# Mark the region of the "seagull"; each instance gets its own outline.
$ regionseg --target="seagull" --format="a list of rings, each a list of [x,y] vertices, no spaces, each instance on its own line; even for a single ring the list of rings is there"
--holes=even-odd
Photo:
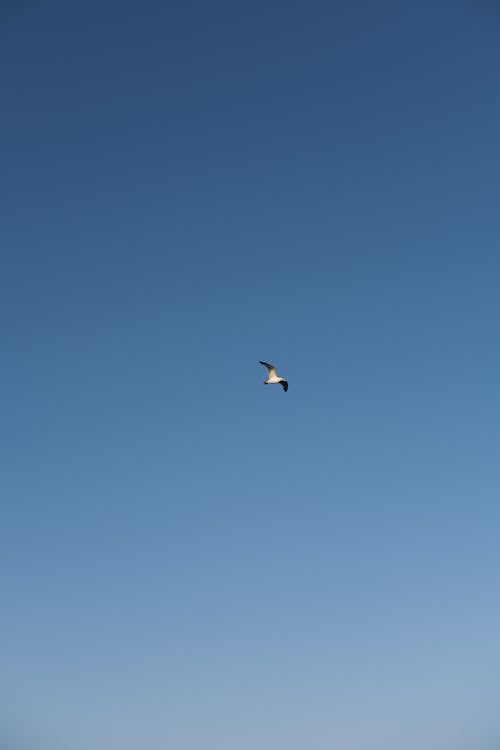
[[[280,384],[283,388],[285,392],[288,390],[288,382],[284,378],[277,376],[276,367],[273,365],[263,361],[258,362],[268,368],[268,379],[263,384]]]

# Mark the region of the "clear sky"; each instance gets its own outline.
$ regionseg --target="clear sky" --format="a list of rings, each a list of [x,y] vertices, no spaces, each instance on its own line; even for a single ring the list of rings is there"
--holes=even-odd
[[[499,743],[500,647],[500,388],[499,369],[500,9],[495,2],[403,2],[159,1],[4,2],[0,9],[1,134],[0,309],[2,324],[1,614],[1,742],[10,750],[490,750]],[[276,362],[291,387],[265,387],[260,359]]]

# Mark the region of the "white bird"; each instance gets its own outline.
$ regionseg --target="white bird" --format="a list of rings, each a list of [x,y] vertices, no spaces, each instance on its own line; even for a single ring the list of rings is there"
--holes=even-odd
[[[285,392],[288,390],[288,382],[283,378],[278,376],[274,365],[267,363],[263,361],[258,362],[268,368],[268,379],[263,384],[280,384],[283,388]]]

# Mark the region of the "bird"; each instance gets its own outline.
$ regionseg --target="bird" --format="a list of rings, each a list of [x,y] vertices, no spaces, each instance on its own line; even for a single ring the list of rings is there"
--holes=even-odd
[[[283,378],[278,376],[276,371],[276,367],[273,365],[263,361],[258,362],[268,368],[268,379],[263,384],[280,384],[283,388],[285,392],[288,390],[288,382]]]

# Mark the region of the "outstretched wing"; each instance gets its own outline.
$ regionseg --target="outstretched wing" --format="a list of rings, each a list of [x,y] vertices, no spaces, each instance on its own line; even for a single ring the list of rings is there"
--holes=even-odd
[[[286,380],[282,380],[281,379],[280,384],[283,388],[285,392],[288,390],[288,382]]]
[[[276,369],[274,365],[267,363],[263,361],[259,361],[259,363],[265,366],[268,370],[269,378],[276,377],[277,377]]]

